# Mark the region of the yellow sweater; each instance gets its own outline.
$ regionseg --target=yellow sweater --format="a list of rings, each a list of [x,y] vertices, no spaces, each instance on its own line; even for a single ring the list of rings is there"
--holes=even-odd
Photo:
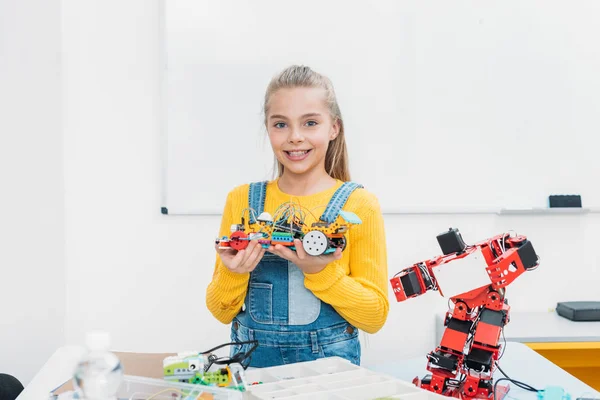
[[[305,274],[304,284],[316,297],[330,305],[351,324],[369,333],[374,333],[381,329],[387,318],[389,308],[388,291],[388,276],[386,242],[383,220],[377,198],[366,190],[359,187],[351,194],[343,209],[353,212],[361,218],[362,224],[352,226],[346,235],[347,245],[340,260],[330,263],[320,272],[313,274]],[[217,254],[213,278],[207,289],[206,304],[211,313],[222,323],[230,323],[239,312],[244,302],[249,280],[249,273],[240,274],[229,271],[222,263]],[[334,187],[311,196],[290,196],[280,190],[276,181],[268,182],[266,194],[265,210],[272,215],[281,204],[292,200],[309,209],[318,219],[336,190],[343,182],[338,180]],[[230,226],[241,222],[242,211],[248,207],[249,184],[236,187],[228,195],[224,210],[219,236],[229,236]],[[247,221],[247,212],[244,216]]]

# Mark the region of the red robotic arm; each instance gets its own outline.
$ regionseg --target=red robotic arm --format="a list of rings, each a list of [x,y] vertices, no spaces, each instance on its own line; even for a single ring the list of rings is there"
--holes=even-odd
[[[427,369],[432,373],[421,379],[415,378],[414,383],[424,388],[449,397],[487,399],[492,395],[493,385],[492,378],[500,348],[499,339],[503,328],[509,321],[509,307],[505,295],[505,288],[524,272],[538,267],[538,257],[530,241],[524,236],[502,234],[472,245],[466,245],[457,229],[451,229],[439,235],[437,239],[444,255],[417,263],[395,275],[390,281],[398,303],[420,295],[430,290],[438,291],[444,295],[439,279],[445,264],[458,263],[485,270],[484,282],[459,293],[449,291],[446,296],[455,306],[446,313],[445,330],[439,346],[428,354]],[[508,390],[508,386],[499,386],[495,399],[500,399]],[[466,276],[455,276],[454,280],[466,279]]]
[[[430,290],[438,290],[443,296],[443,288],[439,288],[435,276],[435,269],[455,260],[463,259],[479,252],[484,256],[486,265],[482,265],[489,275],[491,285],[496,290],[506,287],[525,271],[534,268],[538,265],[538,258],[531,243],[525,236],[516,236],[512,237],[507,233],[496,236],[470,246],[465,244],[458,230],[450,228],[448,232],[441,233],[437,238],[444,255],[417,263],[412,266],[401,271],[390,280],[394,293],[398,302],[421,295]],[[476,291],[481,288],[472,288]],[[463,296],[469,294],[464,292]]]

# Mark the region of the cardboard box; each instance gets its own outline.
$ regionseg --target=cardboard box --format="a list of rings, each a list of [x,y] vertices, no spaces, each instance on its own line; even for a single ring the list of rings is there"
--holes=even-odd
[[[176,355],[175,353],[145,353],[123,352],[113,352],[120,360],[123,366],[125,374],[157,379],[163,379],[163,361],[166,357]],[[69,391],[74,390],[73,379],[71,378],[52,393],[57,395]]]

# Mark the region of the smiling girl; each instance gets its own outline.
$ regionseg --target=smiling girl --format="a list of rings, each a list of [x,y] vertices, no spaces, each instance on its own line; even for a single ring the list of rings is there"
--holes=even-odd
[[[322,211],[321,220],[334,222],[342,209],[356,214],[363,221],[348,231],[346,248],[326,255],[312,256],[306,253],[299,239],[294,241],[295,251],[279,244],[265,249],[255,239],[242,251],[218,249],[212,282],[207,287],[206,303],[209,310],[222,323],[231,324],[231,339],[235,342],[258,340],[258,347],[252,354],[250,367],[267,367],[338,355],[359,366],[361,354],[358,329],[373,333],[381,329],[387,318],[389,306],[386,242],[383,218],[377,198],[350,178],[343,120],[331,80],[304,66],[291,66],[272,79],[266,90],[264,105],[265,124],[277,164],[278,176],[275,180],[241,185],[235,188],[227,196],[219,236],[229,236],[231,225],[238,223],[243,210],[250,206],[259,216],[264,210],[272,215],[280,205],[292,199],[308,209]],[[248,350],[242,345],[236,347],[232,352]]]

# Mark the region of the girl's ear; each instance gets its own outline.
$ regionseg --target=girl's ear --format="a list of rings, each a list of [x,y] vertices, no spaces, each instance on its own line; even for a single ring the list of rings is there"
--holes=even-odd
[[[332,125],[332,127],[330,133],[330,141],[334,140],[339,134],[340,130],[340,123],[339,119],[336,118]]]

